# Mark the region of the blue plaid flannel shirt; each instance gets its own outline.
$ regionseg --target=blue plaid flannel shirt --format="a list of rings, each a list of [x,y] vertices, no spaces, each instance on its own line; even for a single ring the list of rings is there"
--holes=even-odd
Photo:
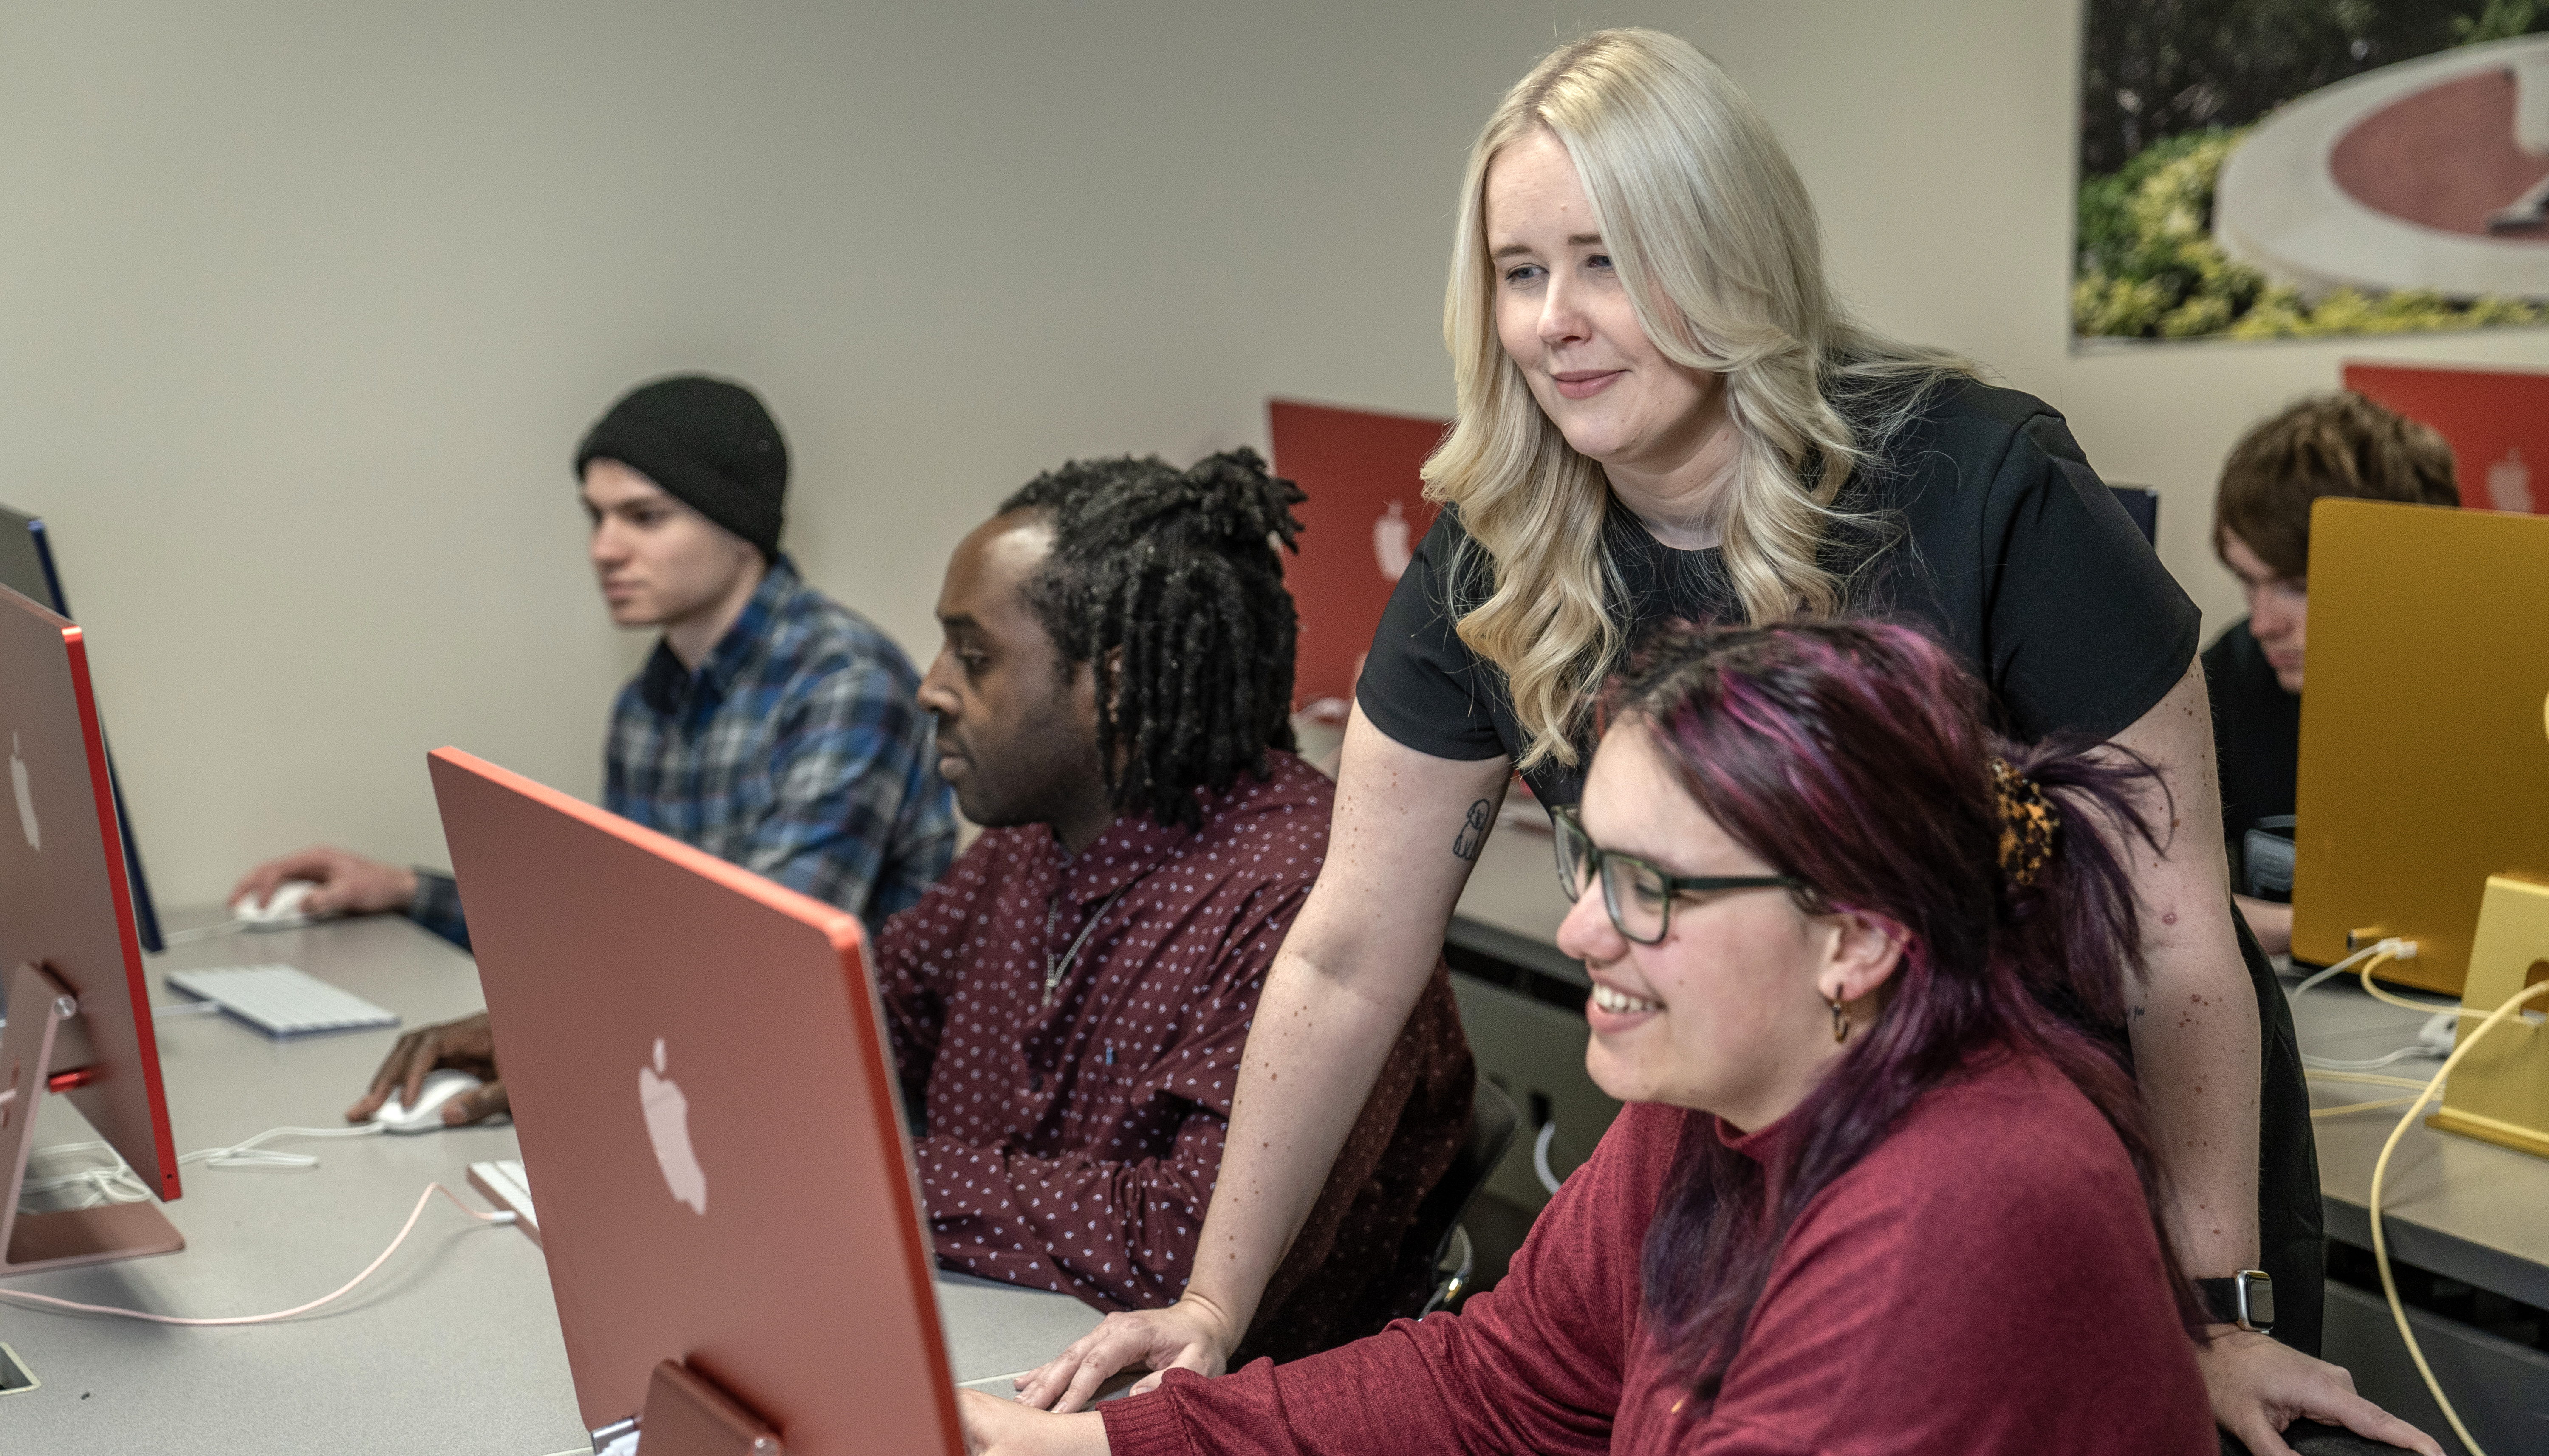
[[[687,671],[660,641],[642,673],[623,687],[614,704],[607,750],[605,807],[861,917],[873,932],[890,915],[916,902],[949,864],[956,839],[952,792],[935,772],[934,721],[914,700],[919,677],[897,646],[877,627],[804,584],[788,557],[781,556],[734,624],[697,671]],[[448,877],[423,873],[411,916],[465,949],[469,942],[455,887]]]

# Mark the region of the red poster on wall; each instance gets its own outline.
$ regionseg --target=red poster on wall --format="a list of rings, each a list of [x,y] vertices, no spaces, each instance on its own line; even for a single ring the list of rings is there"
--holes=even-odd
[[[1285,559],[1285,578],[1300,618],[1293,698],[1295,709],[1342,722],[1379,616],[1415,546],[1433,522],[1437,507],[1423,499],[1420,467],[1450,426],[1445,420],[1320,406],[1276,399],[1268,403],[1274,472],[1299,484],[1309,499],[1295,511],[1304,524],[1297,555]]]
[[[2463,506],[2525,512],[2549,512],[2549,373],[2348,363],[2343,368],[2344,387],[2440,431],[2453,448]]]

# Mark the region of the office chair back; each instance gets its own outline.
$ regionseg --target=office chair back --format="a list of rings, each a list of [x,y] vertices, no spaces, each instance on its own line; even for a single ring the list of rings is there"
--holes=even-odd
[[[1512,1145],[1520,1119],[1514,1102],[1504,1090],[1482,1074],[1476,1078],[1469,1132],[1439,1184],[1420,1204],[1402,1246],[1403,1287],[1415,1291],[1416,1306],[1406,1313],[1417,1318],[1456,1299],[1468,1280],[1471,1261],[1460,1221]],[[1449,1259],[1457,1243],[1463,1251],[1460,1258]],[[1457,1266],[1446,1272],[1447,1260]]]
[[[2300,1456],[2413,1456],[2407,1449],[2357,1435],[2349,1430],[2309,1420],[2296,1420],[2282,1434],[2283,1440]],[[2219,1436],[2220,1456],[2251,1456],[2249,1448],[2224,1430]]]

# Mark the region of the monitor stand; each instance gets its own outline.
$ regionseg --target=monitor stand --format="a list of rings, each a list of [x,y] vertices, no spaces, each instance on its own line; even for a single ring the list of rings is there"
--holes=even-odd
[[[39,1109],[53,1081],[78,1076],[77,1068],[53,1074],[50,1064],[63,1024],[78,1014],[76,1002],[48,973],[24,963],[15,970],[7,1002],[12,1013],[0,1035],[0,1167],[7,1175],[0,1182],[0,1277],[182,1250],[184,1238],[153,1202],[145,1201],[38,1214],[23,1214],[18,1210]]]
[[[634,1450],[642,1456],[783,1456],[778,1435],[720,1387],[680,1360],[665,1359],[653,1369],[643,1413],[592,1432],[594,1449],[599,1456],[613,1456]]]
[[[2545,1004],[2536,997],[2525,1010],[2498,1026],[2453,1071],[2440,1108],[2426,1120],[2428,1126],[2540,1156],[2549,1156],[2549,1031],[2539,1014]],[[2482,1014],[2491,1013],[2512,996],[2549,978],[2549,882],[2516,873],[2490,875],[2485,888],[2464,986],[2463,1008]],[[2464,1019],[2463,1036],[2477,1025]]]

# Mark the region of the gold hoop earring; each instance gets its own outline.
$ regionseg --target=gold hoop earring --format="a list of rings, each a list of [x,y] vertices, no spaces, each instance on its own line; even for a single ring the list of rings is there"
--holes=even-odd
[[[1840,1044],[1845,1041],[1849,1026],[1841,1001],[1836,998],[1829,1002],[1833,1016],[1833,1033],[1836,1044]]]

